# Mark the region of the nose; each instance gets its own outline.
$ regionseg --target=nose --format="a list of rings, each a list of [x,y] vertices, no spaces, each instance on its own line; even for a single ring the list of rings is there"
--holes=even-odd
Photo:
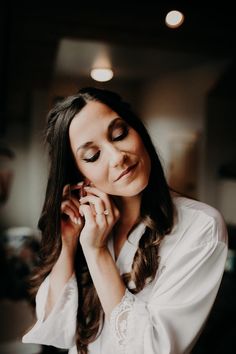
[[[113,167],[122,166],[126,160],[127,158],[127,156],[125,152],[120,150],[120,149],[115,146],[111,144],[110,144],[108,148],[109,156],[109,162],[111,167]]]

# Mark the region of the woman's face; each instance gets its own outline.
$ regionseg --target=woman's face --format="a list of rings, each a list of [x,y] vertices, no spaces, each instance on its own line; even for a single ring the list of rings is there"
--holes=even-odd
[[[83,176],[88,180],[97,188],[106,193],[111,195],[131,197],[137,195],[147,186],[149,178],[151,166],[150,158],[142,141],[138,133],[131,127],[120,117],[106,105],[95,101],[90,101],[74,118],[70,124],[69,133],[70,144],[78,167]]]

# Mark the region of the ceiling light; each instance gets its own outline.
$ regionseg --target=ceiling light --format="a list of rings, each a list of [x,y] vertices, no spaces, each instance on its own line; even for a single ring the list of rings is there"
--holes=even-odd
[[[104,82],[111,80],[113,76],[113,72],[112,69],[108,68],[93,68],[90,73],[91,76],[95,81]]]
[[[180,11],[174,10],[169,12],[168,12],[167,16],[166,14],[165,22],[168,27],[172,28],[176,28],[180,26],[183,23],[184,19],[184,15]]]

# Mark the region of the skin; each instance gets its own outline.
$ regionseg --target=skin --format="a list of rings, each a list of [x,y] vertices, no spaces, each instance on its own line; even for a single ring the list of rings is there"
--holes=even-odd
[[[68,218],[62,218],[61,224],[62,236],[62,250],[58,260],[52,270],[50,277],[50,284],[47,313],[49,313],[56,300],[58,293],[64,286],[73,272],[73,262],[78,240],[80,241],[93,281],[105,313],[108,317],[114,308],[121,300],[125,292],[125,287],[115,263],[107,247],[107,239],[112,230],[116,259],[122,247],[128,236],[129,232],[139,218],[142,192],[147,185],[149,180],[151,165],[149,156],[138,133],[132,128],[128,126],[126,122],[107,106],[99,102],[91,101],[73,118],[69,130],[69,136],[72,153],[88,187],[84,187],[87,196],[80,198],[76,197],[69,191],[83,188],[82,184],[74,186],[65,186],[63,193],[64,197],[61,207],[62,216],[67,214]],[[136,166],[127,174],[120,178],[123,172],[130,166]],[[108,215],[104,215],[104,210],[108,210]]]
[[[82,174],[98,189],[110,195],[117,195],[123,197],[132,197],[140,193],[147,184],[150,171],[150,163],[148,154],[139,135],[133,128],[129,127],[128,133],[126,133],[127,127],[127,123],[108,107],[101,103],[91,101],[73,119],[70,126],[69,133],[72,151],[76,159],[77,165]],[[128,180],[123,178],[115,182],[115,180],[127,166],[139,162],[138,168],[136,170],[136,175]],[[99,155],[94,162],[89,162],[85,160],[96,155],[96,153]],[[86,142],[92,142],[91,146],[83,147]],[[107,131],[112,122],[111,131]],[[147,168],[147,173],[141,170]],[[127,134],[122,139],[122,135]]]

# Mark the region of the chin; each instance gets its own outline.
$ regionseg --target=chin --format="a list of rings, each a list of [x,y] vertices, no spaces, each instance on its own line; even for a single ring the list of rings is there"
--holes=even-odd
[[[124,191],[119,195],[126,197],[131,197],[136,196],[142,193],[147,186],[148,184],[148,180],[144,180],[146,181],[141,181],[139,182],[135,181],[136,183],[130,183]]]

